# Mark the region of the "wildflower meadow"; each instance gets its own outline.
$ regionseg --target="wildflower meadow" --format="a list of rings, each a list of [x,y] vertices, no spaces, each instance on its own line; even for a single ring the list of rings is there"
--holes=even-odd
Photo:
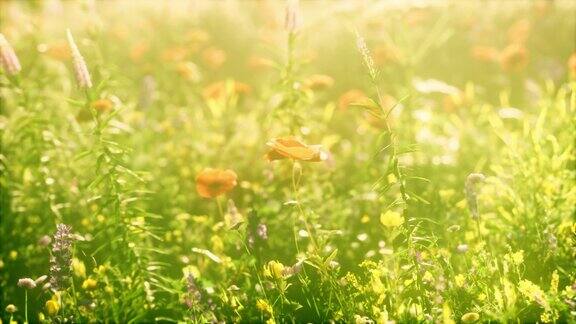
[[[576,1],[570,0],[104,0],[0,0],[0,323],[576,323]]]

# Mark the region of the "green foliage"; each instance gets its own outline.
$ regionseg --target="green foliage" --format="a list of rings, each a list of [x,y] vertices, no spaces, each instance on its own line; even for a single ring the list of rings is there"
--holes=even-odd
[[[288,10],[288,17],[302,14],[305,24],[282,28],[283,2],[129,2],[41,2],[1,1],[1,30],[10,45],[2,44],[0,127],[0,317],[1,321],[146,323],[153,322],[390,322],[572,322],[576,313],[576,54],[572,54],[574,3],[557,1],[512,2],[497,8],[478,0],[445,7],[434,1],[423,7],[389,7],[379,2],[302,1],[302,12]],[[70,26],[94,86],[82,84],[77,55],[71,55],[65,34]],[[21,70],[7,65],[8,46],[12,46],[21,63]],[[64,232],[59,224],[70,225],[72,234]]]

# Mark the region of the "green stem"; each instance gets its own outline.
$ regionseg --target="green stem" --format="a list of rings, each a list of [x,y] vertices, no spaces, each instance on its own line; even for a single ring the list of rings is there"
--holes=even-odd
[[[25,293],[25,322],[26,324],[29,323],[28,318],[28,291],[26,288]]]
[[[304,224],[308,233],[313,246],[317,251],[318,246],[314,238],[311,227],[308,221],[300,202],[299,193],[299,181],[301,174],[298,178],[298,181],[296,181],[296,161],[293,161],[292,181],[292,185],[295,198],[299,213],[302,218]],[[297,239],[295,236],[295,240]]]
[[[224,216],[224,214],[222,204],[219,196],[217,197],[216,198],[217,204],[219,212],[220,217],[223,218]]]

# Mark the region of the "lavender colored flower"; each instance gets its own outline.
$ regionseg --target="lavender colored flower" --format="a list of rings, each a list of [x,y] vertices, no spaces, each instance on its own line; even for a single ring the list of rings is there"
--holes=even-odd
[[[56,233],[54,234],[52,246],[52,255],[50,261],[51,265],[50,270],[50,285],[53,291],[63,290],[67,287],[71,274],[72,252],[72,246],[73,238],[70,226],[63,224],[58,224]]]
[[[261,238],[263,240],[268,240],[267,227],[265,224],[261,223],[259,224],[258,225],[256,231],[257,236]]]
[[[186,277],[186,287],[187,293],[184,300],[185,303],[188,308],[191,308],[198,303],[199,303],[202,297],[202,294],[197,284],[193,274],[192,273],[188,273]]]

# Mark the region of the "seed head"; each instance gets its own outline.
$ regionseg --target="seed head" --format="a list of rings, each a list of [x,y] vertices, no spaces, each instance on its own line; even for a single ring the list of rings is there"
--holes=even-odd
[[[8,74],[13,75],[18,74],[21,70],[21,66],[18,58],[14,50],[10,44],[6,39],[3,34],[0,33],[0,60],[2,67]]]
[[[67,29],[67,36],[70,49],[73,61],[74,68],[77,81],[80,88],[91,88],[92,84],[91,77],[89,72],[85,61],[77,46],[70,30],[71,29]]]
[[[48,277],[47,275],[43,275],[39,277],[35,280],[35,284],[38,285],[42,284]]]
[[[378,72],[375,66],[374,61],[369,50],[365,40],[357,31],[356,37],[357,41],[357,47],[362,57],[364,65],[368,71],[370,77],[372,82],[376,82],[378,76]]]

